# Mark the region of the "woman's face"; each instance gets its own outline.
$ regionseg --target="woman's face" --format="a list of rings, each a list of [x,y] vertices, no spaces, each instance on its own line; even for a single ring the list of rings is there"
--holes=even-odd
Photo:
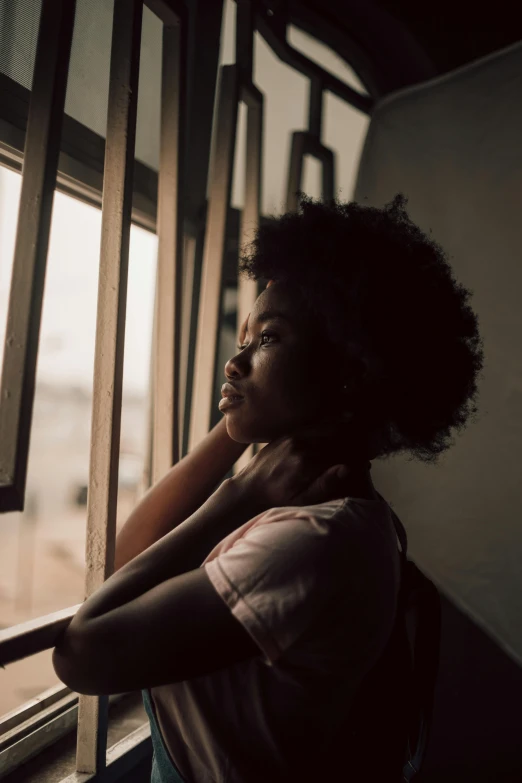
[[[286,283],[276,282],[265,290],[258,298],[247,322],[247,329],[242,349],[225,364],[225,376],[232,389],[224,385],[221,393],[241,395],[242,399],[235,401],[231,398],[221,400],[220,407],[226,417],[228,435],[239,443],[267,443],[304,425],[332,417],[340,407],[342,384],[335,352],[322,335],[318,324],[313,322],[297,299],[295,293]]]

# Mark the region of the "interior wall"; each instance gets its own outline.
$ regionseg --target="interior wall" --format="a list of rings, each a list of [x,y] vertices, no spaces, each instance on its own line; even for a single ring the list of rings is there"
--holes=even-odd
[[[485,364],[479,388],[478,415],[435,467],[399,457],[375,462],[372,474],[377,487],[392,504],[408,530],[411,554],[422,569],[513,658],[522,664],[522,547],[520,457],[522,450],[522,309],[519,302],[522,289],[522,222],[521,218],[522,190],[522,46],[521,42],[451,74],[387,97],[375,109],[363,151],[355,194],[356,201],[381,207],[400,190],[408,197],[410,218],[445,247],[457,279],[474,292],[470,303],[478,315],[485,353]]]

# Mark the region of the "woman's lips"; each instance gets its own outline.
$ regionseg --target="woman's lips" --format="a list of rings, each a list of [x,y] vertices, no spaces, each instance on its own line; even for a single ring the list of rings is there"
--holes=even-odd
[[[226,396],[221,399],[218,407],[220,411],[225,411],[236,407],[240,405],[244,401],[244,397],[232,395]]]

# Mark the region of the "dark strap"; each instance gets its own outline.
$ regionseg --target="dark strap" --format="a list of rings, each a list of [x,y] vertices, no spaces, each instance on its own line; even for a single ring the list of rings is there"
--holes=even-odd
[[[402,783],[411,783],[419,771],[426,752],[432,720],[434,694],[439,662],[441,613],[439,592],[408,557],[408,538],[401,520],[387,502],[400,547],[401,576],[395,625],[389,644],[374,673],[370,675],[367,693],[385,691],[387,679],[395,673],[395,679],[401,678],[401,685],[396,692],[398,721],[400,712],[406,724],[407,737],[402,775]],[[385,503],[384,498],[377,491],[377,496]],[[379,748],[373,747],[374,752],[379,754]],[[391,724],[388,731],[393,734]]]
[[[406,530],[405,529],[397,515],[391,507],[377,491],[376,493],[381,500],[381,501],[387,504],[391,514],[394,526],[401,548],[401,561],[405,563],[407,556],[407,552],[408,546]]]
[[[390,639],[381,657],[364,678],[357,692],[351,695],[351,708],[342,725],[343,754],[346,760],[347,771],[351,778],[367,782],[378,779],[387,782],[400,783],[406,748],[406,702],[409,689],[409,679],[412,667],[405,632],[400,621],[399,597],[396,621]],[[390,510],[400,547],[401,569],[401,588],[406,565],[407,537],[402,524],[391,508],[386,504]],[[347,687],[351,687],[348,680],[347,685],[343,684],[337,687],[330,704],[331,710],[348,697]],[[337,732],[328,738],[323,747],[323,758],[336,758],[334,744],[339,738]],[[386,503],[378,492],[379,499]]]
[[[398,623],[404,622],[404,627],[408,640],[411,657],[412,671],[410,682],[410,691],[406,696],[410,713],[407,759],[403,771],[403,783],[410,783],[419,771],[424,758],[431,728],[435,689],[439,664],[441,620],[440,596],[436,587],[407,557],[407,535],[403,525],[394,511],[390,508],[392,519],[401,548],[401,585],[399,595],[397,617]],[[413,628],[408,627],[408,619],[413,623]]]

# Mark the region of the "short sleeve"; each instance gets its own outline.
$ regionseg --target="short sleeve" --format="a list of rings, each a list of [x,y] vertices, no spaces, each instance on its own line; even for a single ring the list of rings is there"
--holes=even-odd
[[[318,615],[328,598],[335,589],[332,530],[327,524],[294,508],[283,511],[274,509],[270,521],[254,526],[229,549],[203,565],[214,587],[263,652],[266,662],[270,665],[302,635]]]

